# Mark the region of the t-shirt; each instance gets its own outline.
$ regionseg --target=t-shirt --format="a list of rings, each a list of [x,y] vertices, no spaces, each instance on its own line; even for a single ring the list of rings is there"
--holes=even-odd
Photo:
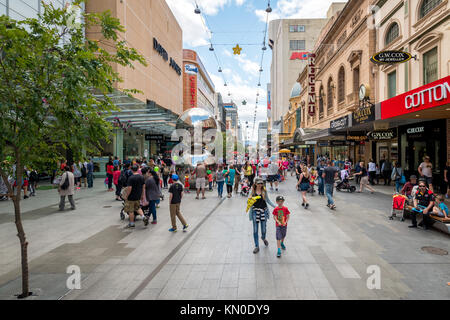
[[[376,164],[373,162],[369,162],[368,167],[368,171],[371,172],[376,171]]]
[[[217,182],[221,182],[225,180],[224,175],[224,171],[220,171],[220,170],[216,172],[216,180]]]
[[[368,175],[367,170],[365,167],[362,167],[360,171],[361,173],[362,171],[361,177],[364,177]]]
[[[278,169],[279,169],[277,164],[275,163],[271,163],[268,168],[269,174],[270,175],[277,175],[278,173]]]
[[[113,165],[107,165],[107,174],[113,174],[114,165],[113,167]]]
[[[161,192],[160,191],[159,186],[156,182],[153,176],[151,176],[145,181],[146,189],[146,197],[148,201],[154,201],[159,200]]]
[[[285,226],[287,225],[286,222],[287,217],[290,213],[287,207],[281,207],[283,208],[276,207],[273,211],[273,215],[275,219],[277,228],[279,226]]]
[[[422,174],[426,177],[432,177],[432,164],[431,162],[427,164],[428,163],[422,162],[419,167],[422,169]]]
[[[172,184],[169,189],[169,193],[173,194],[171,204],[177,204],[181,203],[181,200],[183,191],[183,187],[179,182]]]
[[[229,173],[227,177],[227,184],[231,185],[234,184],[234,180],[236,173],[237,172],[233,169],[231,169],[230,168]]]
[[[145,184],[145,180],[143,176],[138,174],[134,174],[128,178],[127,182],[127,186],[132,188],[128,198],[129,201],[138,201],[141,199],[143,186]]]
[[[441,202],[439,205],[439,207],[440,211],[445,212],[445,213],[448,217],[449,211],[449,210],[447,206],[446,207],[445,203]]]
[[[423,194],[420,190],[418,191],[417,192],[415,197],[417,200],[419,205],[426,207],[428,207],[430,203],[430,202],[435,201],[435,197],[433,193],[429,190],[428,190],[424,193]]]
[[[196,177],[199,178],[205,178],[207,174],[206,171],[206,167],[203,165],[199,165],[201,166],[197,166],[196,171]]]
[[[251,167],[250,165],[246,167],[245,170],[245,175],[247,176],[251,176],[253,173],[252,165]]]
[[[335,180],[335,175],[338,171],[339,170],[335,167],[333,166],[329,166],[324,169],[325,177],[325,183],[328,184],[334,184]]]

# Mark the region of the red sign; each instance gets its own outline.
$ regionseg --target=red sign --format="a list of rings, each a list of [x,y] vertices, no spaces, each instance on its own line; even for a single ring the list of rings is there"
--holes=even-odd
[[[309,53],[307,52],[293,52],[291,57],[290,60],[307,60],[308,58]]]
[[[307,64],[308,70],[308,76],[307,74],[308,80],[308,113],[310,116],[314,116],[315,114],[316,97],[315,86],[316,70],[315,65],[315,61],[316,55],[312,53],[308,55],[308,66]]]
[[[196,76],[191,76],[189,77],[190,87],[190,95],[191,99],[190,100],[190,104],[191,108],[197,107],[196,106],[196,101],[197,89],[196,80]]]
[[[386,119],[407,114],[440,106],[450,103],[450,75],[444,78],[392,98],[381,103],[381,119]]]

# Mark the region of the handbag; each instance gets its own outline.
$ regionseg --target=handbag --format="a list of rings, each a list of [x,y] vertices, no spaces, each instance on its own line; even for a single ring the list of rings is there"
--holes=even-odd
[[[406,185],[406,178],[403,174],[400,179],[399,183],[404,185],[405,183]]]
[[[125,201],[126,201],[128,197],[127,192],[128,187],[124,187],[121,192],[120,195],[121,198]]]
[[[61,186],[62,191],[63,190],[67,190],[68,189],[70,184],[69,182],[69,178],[67,173],[66,172],[66,177],[64,182]]]

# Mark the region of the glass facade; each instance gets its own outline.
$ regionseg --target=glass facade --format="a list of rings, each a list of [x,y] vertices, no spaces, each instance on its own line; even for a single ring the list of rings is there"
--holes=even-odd
[[[0,0],[0,15],[7,15],[13,19],[18,20],[23,20],[29,18],[36,18],[39,13],[42,13],[43,9],[41,3],[42,0]],[[71,0],[45,0],[44,2],[48,4],[52,3],[55,8],[63,8],[66,4],[71,2]]]

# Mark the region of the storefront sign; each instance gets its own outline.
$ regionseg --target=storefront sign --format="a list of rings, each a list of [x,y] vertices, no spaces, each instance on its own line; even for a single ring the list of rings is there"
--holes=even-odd
[[[352,115],[352,123],[353,125],[362,124],[375,120],[375,108],[372,104],[372,106],[368,105],[369,106],[365,106],[361,107],[355,111]]]
[[[372,140],[390,140],[396,137],[396,132],[393,130],[381,130],[379,131],[373,131],[368,134],[368,137]]]
[[[374,63],[379,64],[392,64],[401,63],[409,61],[412,57],[410,53],[405,52],[401,51],[384,51],[378,53],[371,57],[371,61]]]
[[[318,145],[320,147],[328,147],[329,146],[329,142],[319,142]]]
[[[158,135],[146,134],[145,136],[145,140],[148,141],[163,141],[164,139],[164,135]]]
[[[346,138],[347,141],[357,141],[355,142],[367,141],[368,139],[368,137],[364,135],[361,136],[357,135],[347,135]]]
[[[317,141],[306,141],[306,143],[305,141],[306,145],[316,145],[317,143]]]
[[[412,134],[423,133],[425,132],[425,127],[421,126],[423,127],[408,128],[407,131],[408,134]]]
[[[389,99],[381,103],[381,119],[388,119],[394,117],[417,112],[419,111],[450,104],[450,76],[446,77],[416,89]]]
[[[316,95],[315,86],[316,76],[316,72],[315,61],[316,55],[312,53],[308,56],[308,109],[308,113],[311,117],[315,115]]]
[[[168,61],[169,59],[169,57],[167,52],[157,40],[156,38],[153,38],[153,47],[155,51],[157,51],[160,56],[166,61]],[[181,69],[178,64],[177,64],[173,58],[170,58],[170,60],[169,66],[176,71],[179,76],[182,74]]]
[[[307,60],[308,58],[309,53],[307,52],[293,52],[291,57],[290,60]]]
[[[344,116],[346,117],[339,118],[335,120],[330,121],[330,130],[332,131],[336,131],[344,129],[348,127],[349,125],[349,116]]]
[[[191,76],[189,77],[190,95],[190,104],[191,108],[195,108],[196,107],[197,89],[197,81],[196,76]]]
[[[185,73],[190,74],[194,74],[194,75],[198,74],[198,69],[195,65],[187,64],[185,66]]]
[[[347,142],[345,141],[331,141],[331,146],[343,146],[347,145]]]

